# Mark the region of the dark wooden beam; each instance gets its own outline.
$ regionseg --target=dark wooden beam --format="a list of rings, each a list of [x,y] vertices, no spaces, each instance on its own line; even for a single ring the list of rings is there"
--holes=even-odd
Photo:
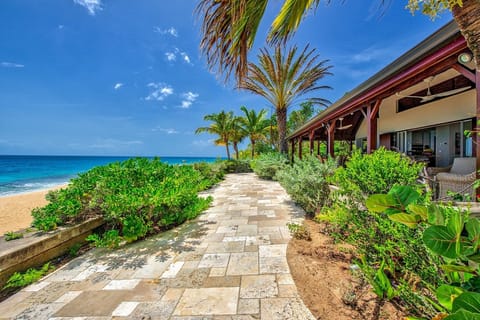
[[[295,162],[294,161],[295,149],[295,139],[291,139],[291,163]]]
[[[314,140],[315,130],[312,130],[309,135],[309,147],[310,155],[313,155],[314,149]]]
[[[367,153],[369,154],[373,152],[377,147],[377,116],[379,109],[382,100],[378,100],[373,104],[369,105],[367,108]]]
[[[335,139],[334,136],[336,120],[332,120],[327,126],[327,150],[329,156],[334,157],[334,143]]]
[[[452,68],[474,83],[478,83],[476,79],[476,77],[475,72],[473,72],[459,63],[456,63],[452,65]]]
[[[299,144],[298,149],[298,156],[301,161],[302,158],[303,149],[302,151],[303,140],[303,137],[300,137],[298,143]]]

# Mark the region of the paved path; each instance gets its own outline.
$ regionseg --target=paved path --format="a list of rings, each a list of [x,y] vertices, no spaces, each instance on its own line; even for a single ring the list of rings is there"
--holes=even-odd
[[[190,319],[314,319],[299,298],[286,261],[286,249],[290,236],[285,223],[303,219],[303,212],[292,204],[288,196],[278,183],[260,180],[253,174],[227,175],[226,180],[209,192],[214,198],[213,206],[197,219],[165,233],[114,251],[95,249],[69,263],[39,282],[26,288],[0,304],[0,319],[174,319]]]

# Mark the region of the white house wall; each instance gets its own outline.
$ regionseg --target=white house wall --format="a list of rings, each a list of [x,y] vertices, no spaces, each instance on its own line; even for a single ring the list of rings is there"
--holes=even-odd
[[[398,98],[394,96],[388,98],[383,101],[379,110],[379,117],[377,123],[377,129],[378,135],[385,133],[400,131],[430,126],[475,117],[476,107],[475,108],[476,98],[476,93],[474,89],[454,96],[449,97],[398,113],[396,111],[396,101]],[[367,134],[367,127],[365,119],[361,125],[356,135],[356,139],[362,138],[366,138]]]

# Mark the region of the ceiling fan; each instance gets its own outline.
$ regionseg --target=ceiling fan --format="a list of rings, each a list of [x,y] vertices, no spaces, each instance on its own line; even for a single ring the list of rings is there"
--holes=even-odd
[[[396,94],[397,97],[406,98],[414,98],[421,99],[420,103],[428,102],[441,97],[445,97],[456,94],[462,92],[471,88],[471,86],[468,86],[447,91],[435,94],[431,94],[431,84],[434,78],[434,76],[429,76],[431,77],[428,77],[423,80],[427,85],[427,94],[424,96],[407,95],[403,95],[398,92]]]
[[[344,126],[343,125],[343,119],[345,118],[341,117],[339,118],[338,118],[340,122],[340,126],[338,127],[336,127],[336,129],[341,130],[345,130],[351,127],[352,125],[353,124],[348,124]]]

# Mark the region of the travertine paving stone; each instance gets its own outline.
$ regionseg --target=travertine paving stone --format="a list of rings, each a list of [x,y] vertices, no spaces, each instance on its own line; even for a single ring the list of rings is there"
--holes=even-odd
[[[253,174],[232,174],[205,195],[213,195],[213,206],[195,220],[159,235],[113,251],[95,249],[69,263],[39,282],[22,290],[0,304],[0,319],[103,320],[111,319],[214,320],[291,319],[314,320],[313,316],[300,300],[287,263],[286,250],[290,237],[286,222],[302,222],[304,212],[295,206],[278,182],[260,180]]]

